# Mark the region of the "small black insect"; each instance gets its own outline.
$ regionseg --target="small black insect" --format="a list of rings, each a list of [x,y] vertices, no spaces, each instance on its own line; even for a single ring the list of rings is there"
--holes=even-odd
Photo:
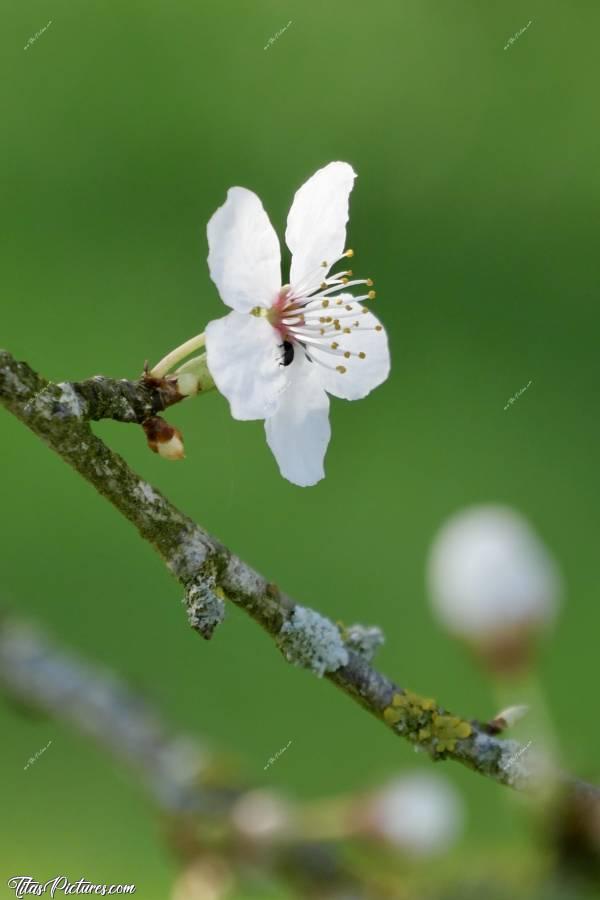
[[[290,365],[294,358],[294,347],[292,343],[286,340],[284,340],[281,346],[283,350],[281,365],[285,367]]]

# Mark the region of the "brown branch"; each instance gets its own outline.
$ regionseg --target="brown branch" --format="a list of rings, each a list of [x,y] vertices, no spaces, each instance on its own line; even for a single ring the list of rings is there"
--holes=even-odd
[[[534,751],[490,733],[486,725],[450,714],[435,701],[403,689],[370,665],[368,630],[344,632],[316,611],[300,606],[176,508],[162,494],[138,476],[92,432],[87,420],[103,417],[109,409],[113,418],[120,399],[131,406],[131,382],[102,380],[102,401],[95,405],[95,392],[69,383],[50,384],[6,352],[0,351],[0,402],[74,468],[135,525],[140,535],[156,549],[184,589],[190,623],[205,636],[210,636],[223,617],[225,598],[244,609],[275,641],[288,661],[322,674],[394,732],[438,759],[451,758],[487,777],[520,790],[536,791],[548,777]],[[600,790],[561,773],[553,774],[576,794],[600,801]],[[141,386],[142,410],[156,402],[151,385]]]

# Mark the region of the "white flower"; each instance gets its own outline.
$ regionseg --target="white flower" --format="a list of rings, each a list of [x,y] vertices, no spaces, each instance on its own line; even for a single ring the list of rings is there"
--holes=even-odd
[[[393,845],[413,855],[425,855],[446,850],[461,833],[464,822],[464,811],[461,799],[451,783],[443,775],[417,772],[399,777],[377,792],[372,801],[370,813],[373,826],[378,834]]]
[[[353,253],[344,252],[349,195],[356,176],[350,164],[335,161],[315,173],[297,192],[287,219],[286,242],[292,254],[289,284],[282,285],[279,241],[260,200],[253,192],[240,187],[230,188],[225,202],[208,221],[209,270],[223,300],[234,311],[208,325],[206,332],[207,364],[217,387],[228,399],[234,419],[265,419],[266,438],[284,477],[299,485],[310,486],[324,477],[323,460],[330,436],[328,393],[349,400],[361,399],[388,377],[390,364],[386,333],[378,319],[360,303],[375,296],[373,290],[355,298],[346,291],[352,285],[373,285],[369,279],[350,280],[351,270],[328,274],[333,265]]]
[[[454,633],[474,641],[492,639],[512,630],[538,628],[552,619],[556,612],[560,590],[560,577],[555,564],[544,546],[525,520],[512,509],[499,506],[480,506],[461,511],[447,522],[434,540],[428,563],[428,579],[434,611],[445,627]]]

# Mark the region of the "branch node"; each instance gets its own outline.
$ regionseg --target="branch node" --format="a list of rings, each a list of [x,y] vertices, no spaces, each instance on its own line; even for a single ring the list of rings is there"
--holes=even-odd
[[[296,605],[290,617],[282,626],[277,637],[277,643],[286,659],[294,665],[312,670],[321,678],[325,672],[332,672],[348,664],[349,656],[338,629],[330,621],[313,610]]]

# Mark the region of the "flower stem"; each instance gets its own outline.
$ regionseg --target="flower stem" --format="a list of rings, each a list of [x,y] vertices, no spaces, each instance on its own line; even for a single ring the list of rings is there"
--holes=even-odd
[[[170,369],[183,359],[188,356],[196,350],[204,346],[205,342],[205,334],[203,333],[192,338],[173,350],[160,360],[151,370],[149,374],[156,378],[162,378],[168,373]]]

